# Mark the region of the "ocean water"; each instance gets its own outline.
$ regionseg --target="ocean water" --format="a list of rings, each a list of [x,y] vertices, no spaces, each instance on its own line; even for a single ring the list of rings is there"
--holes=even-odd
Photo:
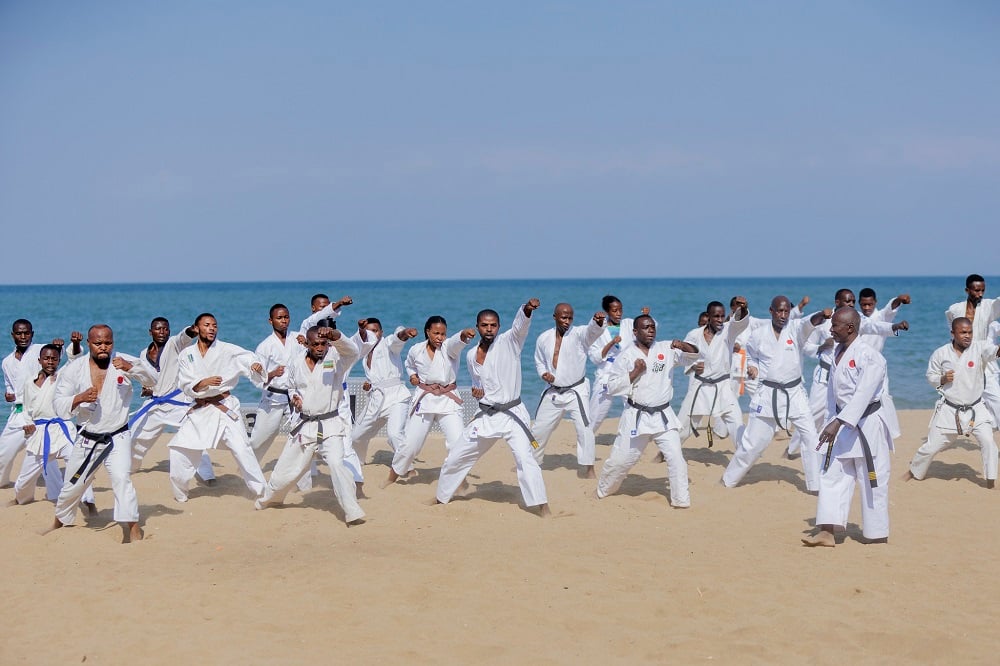
[[[950,340],[943,312],[953,302],[964,300],[964,276],[945,277],[812,278],[589,279],[478,281],[350,281],[321,284],[290,282],[8,286],[0,286],[0,326],[9,327],[16,318],[32,320],[36,342],[46,342],[55,337],[69,338],[71,330],[85,331],[92,323],[107,323],[114,329],[117,350],[136,355],[149,342],[148,327],[153,316],[167,316],[175,334],[202,312],[213,312],[219,323],[219,338],[252,349],[269,334],[268,309],[277,302],[290,308],[293,329],[309,314],[310,297],[319,291],[334,299],[350,294],[355,304],[345,308],[338,324],[343,331],[354,332],[357,318],[377,316],[388,332],[399,324],[421,330],[428,315],[443,315],[448,321],[450,334],[475,324],[475,314],[484,307],[498,310],[505,330],[519,305],[533,296],[543,304],[533,317],[531,332],[522,358],[524,403],[532,410],[543,387],[533,368],[534,340],[540,332],[553,326],[552,309],[557,302],[567,302],[574,306],[577,324],[583,324],[599,309],[602,296],[613,293],[623,302],[625,316],[633,317],[646,305],[659,323],[657,339],[682,338],[697,325],[697,316],[711,299],[727,304],[734,294],[748,297],[752,316],[766,317],[771,297],[783,293],[795,303],[805,294],[812,298],[806,313],[832,306],[834,291],[845,286],[857,293],[865,286],[877,290],[880,307],[902,292],[911,294],[913,304],[902,307],[896,319],[909,321],[910,330],[888,340],[883,351],[889,365],[892,393],[899,409],[931,408],[938,395],[923,377],[931,351]],[[255,404],[260,391],[243,381],[235,392],[246,408]],[[683,397],[687,382],[679,373],[675,374],[675,406]],[[463,360],[458,384],[469,384],[469,376]],[[14,349],[9,337],[0,348],[4,356]],[[807,360],[804,376],[809,380],[813,363]],[[363,377],[360,365],[356,365],[351,376]]]

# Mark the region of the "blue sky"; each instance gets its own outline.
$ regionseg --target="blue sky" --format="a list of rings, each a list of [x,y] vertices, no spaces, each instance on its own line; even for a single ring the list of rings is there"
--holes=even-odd
[[[510,3],[418,2],[141,2],[60,3],[0,1],[0,220],[3,226],[2,283],[550,277],[905,275],[995,273],[1000,192],[1000,4],[992,2]]]

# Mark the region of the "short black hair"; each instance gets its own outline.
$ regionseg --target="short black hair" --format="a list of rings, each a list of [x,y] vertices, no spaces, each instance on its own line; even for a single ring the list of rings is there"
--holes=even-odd
[[[289,309],[284,304],[280,303],[276,303],[270,307],[269,312],[269,318],[273,318],[274,314],[276,310],[283,309],[289,312]]]
[[[873,288],[866,287],[861,289],[858,295],[859,299],[870,298],[877,300],[876,292]]]
[[[966,279],[966,288],[971,288],[972,284],[976,282],[981,282],[985,283],[984,277],[978,274],[969,274]]]
[[[603,309],[606,313],[610,307],[613,303],[617,303],[621,304],[621,300],[614,295],[608,294],[603,297],[601,303],[602,311]]]

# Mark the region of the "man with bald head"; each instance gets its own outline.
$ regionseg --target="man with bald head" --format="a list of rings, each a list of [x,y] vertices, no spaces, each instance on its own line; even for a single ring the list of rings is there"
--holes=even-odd
[[[114,498],[114,520],[122,525],[124,543],[142,539],[142,532],[138,525],[139,509],[136,493],[130,478],[132,459],[128,414],[133,394],[132,379],[152,384],[155,379],[142,363],[133,363],[115,354],[112,328],[100,324],[91,327],[87,335],[88,355],[72,362],[59,373],[55,387],[54,407],[57,417],[67,421],[75,415],[79,430],[66,469],[65,480],[56,503],[54,529],[74,524],[78,506],[85,490],[92,483],[97,470],[103,464],[110,476]]]
[[[604,331],[605,311],[596,312],[586,326],[572,326],[575,312],[569,303],[558,303],[552,315],[556,326],[540,334],[537,340],[534,358],[537,374],[547,385],[541,396],[535,415],[532,430],[539,445],[533,452],[537,462],[542,462],[547,441],[565,414],[569,415],[573,422],[577,438],[577,459],[581,475],[587,478],[595,478],[595,434],[591,428],[587,408],[590,403],[590,385],[586,375],[587,352]]]
[[[805,546],[835,546],[835,531],[842,531],[846,526],[855,484],[860,486],[862,498],[862,533],[870,543],[885,542],[889,535],[888,488],[892,442],[889,425],[880,400],[887,392],[886,362],[882,355],[859,338],[861,315],[851,307],[844,306],[834,313],[830,328],[834,343],[827,394],[829,419],[819,436],[819,446],[823,451],[816,519],[818,533],[802,540]]]
[[[815,451],[817,434],[802,383],[802,345],[816,326],[832,315],[832,310],[820,311],[808,317],[790,320],[792,305],[786,296],[775,296],[770,305],[771,320],[753,320],[751,332],[746,341],[749,377],[761,380],[749,404],[749,420],[736,445],[736,451],[722,478],[723,486],[734,487],[739,483],[770,443],[778,427],[789,431],[791,426],[802,431],[803,439],[802,461],[807,491],[817,491],[819,486],[819,463]]]
[[[992,415],[983,402],[985,383],[984,368],[996,361],[1000,348],[992,342],[974,339],[974,323],[965,317],[957,317],[951,321],[952,341],[933,352],[925,376],[941,395],[934,411],[926,441],[915,454],[904,480],[923,479],[934,456],[943,448],[962,436],[975,438],[981,448],[983,471],[987,488],[994,489],[998,470],[998,451],[993,435],[994,424]]]

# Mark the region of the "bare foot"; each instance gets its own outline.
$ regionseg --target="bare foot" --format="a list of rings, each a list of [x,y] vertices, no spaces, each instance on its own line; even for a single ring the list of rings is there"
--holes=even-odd
[[[578,472],[578,478],[591,479],[596,479],[596,475],[594,465],[587,465],[582,467]]]
[[[42,530],[39,534],[43,536],[63,527],[65,527],[57,517],[49,528]]]
[[[986,488],[989,489],[994,489],[995,487],[996,481],[992,479],[987,479],[986,484]]]
[[[144,536],[144,532],[139,526],[138,522],[122,523],[123,537],[122,543],[125,544],[143,540]]]
[[[96,516],[98,512],[95,502],[82,502],[83,509],[85,514],[89,516]]]
[[[361,525],[365,523],[365,519],[363,518],[357,518],[357,519],[350,521],[349,520],[346,524],[348,527],[357,526]]]
[[[459,495],[459,496],[463,495],[470,490],[470,486],[467,480],[463,480],[462,482],[455,492],[455,495]]]
[[[356,498],[359,499],[369,499],[364,492],[363,486],[363,482],[356,482]]]
[[[207,479],[204,481],[205,485],[209,487],[213,487],[217,485],[218,481],[217,478],[213,477],[214,478]]]
[[[530,512],[534,513],[540,517],[547,517],[551,516],[551,511],[547,503],[527,508]]]
[[[808,547],[835,547],[836,544],[833,532],[825,529],[820,530],[815,536],[803,538],[801,540],[803,544]]]
[[[15,499],[14,500],[10,500],[4,505],[7,507],[19,506],[19,502]]]
[[[384,489],[385,488],[393,484],[400,478],[398,474],[390,467],[389,473],[387,479],[380,484],[380,488]]]
[[[652,461],[652,462],[657,463],[665,462],[665,458],[662,452],[658,451],[656,455],[654,457]]]
[[[913,471],[907,470],[905,474],[902,476],[902,480],[905,482],[916,479],[915,478],[915,477],[912,472]]]

